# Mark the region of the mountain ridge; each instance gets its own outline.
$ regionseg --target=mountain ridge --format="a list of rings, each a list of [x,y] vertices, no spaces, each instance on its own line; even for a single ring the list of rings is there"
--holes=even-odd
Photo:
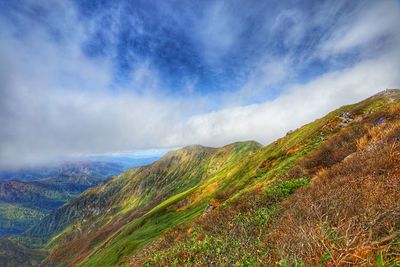
[[[234,265],[257,266],[264,263],[276,266],[278,261],[294,265],[300,259],[302,263],[317,264],[312,258],[324,263],[334,264],[340,254],[341,242],[329,247],[329,252],[324,248],[315,248],[315,254],[300,249],[294,255],[290,255],[290,241],[298,231],[286,214],[291,214],[303,224],[302,213],[294,212],[291,208],[304,202],[304,192],[312,192],[313,185],[318,184],[318,189],[324,190],[324,183],[335,190],[346,188],[355,194],[356,187],[348,188],[343,184],[329,184],[324,177],[328,174],[338,180],[338,169],[346,173],[359,167],[363,155],[369,155],[371,167],[359,173],[360,183],[366,181],[364,176],[374,175],[374,166],[378,167],[383,162],[374,161],[373,147],[377,147],[382,159],[388,156],[383,151],[393,151],[387,161],[394,161],[385,167],[393,174],[393,187],[400,179],[396,167],[398,147],[390,148],[398,139],[400,128],[400,90],[386,90],[355,104],[343,106],[327,115],[293,131],[264,147],[254,141],[238,142],[218,148],[213,148],[196,145],[169,152],[159,160],[148,166],[132,169],[86,191],[41,220],[41,222],[26,232],[26,238],[43,238],[47,240],[46,248],[50,252],[43,265],[87,266],[138,265],[153,266],[186,265],[190,264],[207,265],[211,261],[220,265]],[[391,245],[377,254],[372,250],[360,258],[365,262],[376,263],[374,259],[381,257],[383,262],[393,262],[390,252],[397,249]],[[323,200],[321,195],[307,204],[301,204],[305,214],[309,213],[308,208]],[[371,215],[363,215],[364,209],[353,215],[372,219]],[[381,210],[381,205],[374,200],[366,202]],[[332,220],[328,218],[325,223],[330,227],[336,227]],[[283,230],[286,225],[294,228],[294,233]],[[389,217],[385,223],[392,225],[395,217]],[[307,239],[293,239],[295,246]],[[345,253],[346,260],[358,261]],[[381,177],[380,188],[387,190]],[[342,230],[338,228],[336,234],[342,238]],[[393,199],[387,198],[388,205],[393,205]],[[331,199],[330,205],[340,205]],[[317,221],[305,221],[313,226]],[[326,237],[317,236],[317,241]],[[310,233],[316,233],[313,227]],[[274,246],[279,243],[280,249]]]
[[[129,186],[133,185],[139,193],[143,193],[149,185],[158,180],[160,176],[166,175],[165,169],[171,169],[169,175],[175,177],[176,173],[174,172],[187,172],[188,164],[186,163],[193,161],[200,165],[206,163],[204,157],[209,156],[218,149],[212,148],[208,148],[201,146],[189,146],[176,151],[169,152],[158,161],[146,167],[141,167],[129,170],[126,174],[126,176],[133,176],[133,179],[128,179],[123,175],[115,177],[112,181],[108,181],[107,183],[86,192],[84,196],[90,196],[92,192],[96,192],[97,191],[104,194],[103,188],[108,187],[110,183],[111,185],[119,188],[115,191],[123,190],[122,182],[125,186]],[[135,184],[136,180],[135,175],[149,179],[146,175],[151,175],[153,181],[145,181],[139,184]],[[190,173],[189,178],[197,177],[196,180],[200,180],[205,173],[204,167],[200,172]],[[33,228],[30,232],[36,232]],[[175,168],[179,165],[179,169]],[[182,187],[186,188],[190,185]],[[231,146],[234,148],[237,146]],[[183,180],[182,183],[186,183]],[[104,206],[104,203],[100,204]]]

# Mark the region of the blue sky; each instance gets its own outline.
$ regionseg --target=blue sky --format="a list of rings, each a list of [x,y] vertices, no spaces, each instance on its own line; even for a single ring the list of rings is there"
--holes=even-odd
[[[252,139],[266,144],[288,131],[320,116],[338,106],[359,100],[386,88],[399,87],[400,35],[397,28],[400,23],[400,1],[259,1],[253,0],[211,1],[94,1],[59,1],[21,0],[17,1],[0,1],[0,122],[3,127],[0,131],[0,168],[47,161],[72,154],[113,153],[120,151],[175,147],[197,143],[219,147],[232,141]]]

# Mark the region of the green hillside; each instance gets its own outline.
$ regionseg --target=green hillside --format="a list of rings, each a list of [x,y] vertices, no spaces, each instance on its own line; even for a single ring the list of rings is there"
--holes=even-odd
[[[240,193],[228,199],[212,213],[168,231],[163,237],[120,261],[123,265],[140,266],[287,266],[399,266],[400,212],[398,197],[400,190],[400,114],[399,91],[388,91],[355,105],[347,106],[290,134],[258,152],[266,158],[259,167],[268,166],[265,174]],[[83,262],[82,266],[93,266],[94,260],[104,255],[112,255],[105,248]],[[278,147],[285,148],[284,153],[271,157],[269,153],[276,151]]]
[[[236,143],[219,148],[193,146],[169,153],[158,161],[149,166],[130,170],[101,185],[87,191],[44,218],[28,232],[31,237],[47,237],[49,254],[44,265],[110,266],[114,265],[147,266],[269,266],[277,265],[286,266],[354,264],[375,265],[395,264],[399,259],[399,231],[400,209],[395,192],[400,192],[400,148],[398,144],[400,133],[400,94],[397,89],[383,92],[357,104],[342,107],[326,116],[289,133],[284,137],[264,147],[252,141]]]
[[[177,198],[186,194],[201,184],[203,185],[213,177],[217,178],[229,169],[239,164],[243,157],[248,156],[254,151],[260,148],[260,145],[254,142],[244,142],[234,144],[218,149],[197,146],[193,146],[169,153],[160,160],[149,166],[131,170],[98,187],[89,190],[79,197],[73,200],[42,220],[40,224],[30,230],[29,234],[35,236],[48,236],[52,233],[61,231],[66,227],[64,231],[51,239],[50,246],[61,243],[65,240],[74,239],[74,249],[82,249],[79,253],[85,252],[104,241],[123,225],[148,212],[151,214],[160,208],[159,204],[173,196]],[[86,233],[93,233],[91,236]]]

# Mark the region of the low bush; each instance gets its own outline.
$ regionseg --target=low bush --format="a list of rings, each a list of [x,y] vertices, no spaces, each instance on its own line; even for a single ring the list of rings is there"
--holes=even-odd
[[[289,263],[302,262],[314,265],[322,261],[329,265],[338,266],[349,264],[375,266],[378,261],[393,265],[395,260],[399,260],[400,250],[397,242],[400,238],[400,203],[398,198],[400,190],[400,147],[393,139],[387,138],[379,149],[360,151],[348,160],[342,162],[320,173],[311,185],[296,192],[283,206],[280,218],[271,234],[267,237],[265,242],[271,244],[268,262],[274,264],[282,259]],[[391,136],[399,132],[399,128],[392,128],[386,135]]]

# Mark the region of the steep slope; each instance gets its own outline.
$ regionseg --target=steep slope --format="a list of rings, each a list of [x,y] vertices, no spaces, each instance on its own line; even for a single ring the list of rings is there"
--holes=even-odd
[[[42,168],[31,175],[28,175],[28,171],[22,172],[13,176],[22,178],[39,177],[43,179],[32,181],[6,180],[0,181],[0,236],[19,235],[34,225],[42,218],[53,210],[60,206],[70,199],[78,195],[88,188],[96,185],[113,175],[121,172],[124,168],[116,163],[96,162],[78,162],[76,163],[66,163],[56,167]],[[46,175],[55,175],[53,178]]]
[[[237,143],[216,149],[200,147],[191,147],[171,153],[149,167],[134,169],[86,192],[44,219],[28,233],[34,236],[53,236],[48,246],[50,253],[45,264],[92,266],[131,265],[165,266],[206,265],[250,266],[310,264],[336,264],[338,259],[349,246],[344,262],[376,265],[383,262],[394,262],[398,253],[399,208],[393,194],[400,191],[398,171],[400,108],[400,94],[398,90],[388,90],[359,103],[343,107],[293,132],[263,148],[253,142]],[[385,228],[365,228],[361,218],[369,225],[383,218]],[[369,198],[376,178],[379,195],[386,195],[380,203],[379,197]],[[354,196],[358,202],[366,204],[357,210],[350,202]],[[365,231],[353,231],[352,227],[340,228],[338,221]],[[312,229],[310,236],[302,235],[305,229]],[[331,191],[337,193],[337,197],[329,197]],[[341,218],[329,217],[339,213]],[[328,207],[336,207],[331,214]],[[353,244],[348,240],[362,240]],[[368,169],[363,166],[364,162],[368,164]],[[371,248],[365,253],[365,247]],[[347,240],[343,237],[353,237]]]
[[[335,165],[316,174],[312,184],[295,193],[287,202],[282,204],[281,213],[267,242],[272,244],[269,261],[276,259],[292,263],[297,261],[312,264],[317,264],[322,261],[327,265],[339,266],[347,264],[372,266],[376,265],[389,266],[400,264],[400,248],[398,244],[400,237],[400,204],[399,200],[400,184],[400,120],[390,120],[385,124],[373,127],[367,134],[357,140],[357,150]]]
[[[193,146],[169,153],[152,165],[131,170],[95,188],[88,190],[78,198],[74,199],[45,218],[39,224],[28,231],[29,236],[47,237],[64,229],[64,231],[53,238],[50,244],[51,247],[58,246],[53,254],[72,259],[71,254],[78,256],[87,253],[95,246],[100,244],[124,225],[141,216],[170,197],[181,194],[222,173],[229,167],[235,165],[261,146],[254,142],[241,142],[217,149],[198,146]]]
[[[400,145],[400,91],[385,91],[358,104],[344,107],[292,133],[255,153],[254,157],[264,153],[265,160],[258,166],[266,171],[256,183],[251,183],[246,192],[229,199],[222,205],[205,216],[171,230],[155,241],[143,248],[135,251],[125,262],[132,266],[204,266],[208,265],[219,266],[396,266],[400,263],[399,235],[400,207],[397,199],[400,188]],[[293,157],[296,159],[276,172],[271,172],[276,165]],[[95,261],[89,259],[82,265],[89,265]],[[273,153],[280,148],[284,149],[284,153]],[[99,255],[109,252],[103,249]]]

